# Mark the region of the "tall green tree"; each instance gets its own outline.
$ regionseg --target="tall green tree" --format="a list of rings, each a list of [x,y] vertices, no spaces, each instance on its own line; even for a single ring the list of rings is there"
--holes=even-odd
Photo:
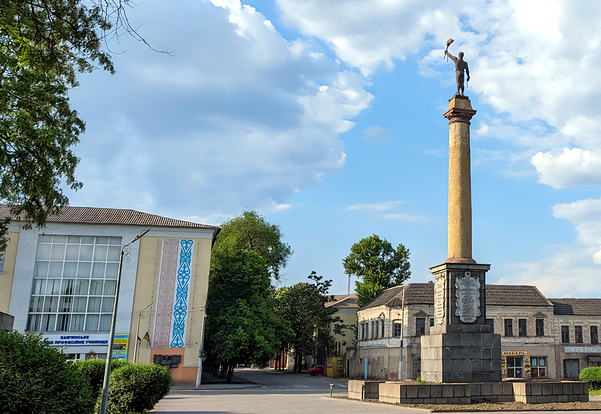
[[[333,346],[330,331],[331,326],[335,332],[340,332],[344,326],[340,323],[340,318],[335,315],[338,309],[324,306],[329,298],[327,294],[332,280],[322,280],[323,276],[319,276],[313,271],[309,277],[314,283],[301,282],[289,287],[279,288],[277,294],[278,304],[277,313],[290,324],[293,334],[289,339],[288,344],[289,349],[293,349],[295,354],[295,371],[300,371],[302,356],[309,354],[314,355],[320,353],[332,355]]]
[[[26,221],[27,225],[44,225],[49,214],[55,213],[69,201],[60,188],[63,183],[75,191],[83,185],[75,179],[75,170],[78,160],[71,149],[79,142],[79,135],[84,132],[84,122],[69,104],[68,89],[78,86],[77,72],[90,72],[97,67],[115,73],[110,54],[102,49],[103,37],[128,32],[141,39],[129,25],[124,9],[133,4],[128,0],[1,0],[0,5],[0,201],[9,205],[12,215]],[[6,247],[8,219],[0,223],[0,251]]]
[[[286,264],[293,252],[290,246],[282,241],[283,235],[279,226],[268,222],[257,211],[245,211],[239,216],[223,224],[212,251],[212,263],[218,263],[222,258],[233,255],[237,251],[242,249],[256,252],[265,260],[270,274],[275,280],[279,279],[279,272]]]
[[[391,243],[375,234],[369,237],[364,238],[351,246],[351,253],[343,259],[345,273],[351,276],[356,276],[360,279],[356,282],[357,302],[360,307],[368,303],[383,290],[401,284],[411,276],[409,259],[410,251],[401,243],[394,249]]]
[[[246,250],[239,250],[231,255],[220,258],[219,263],[211,270],[207,303],[207,323],[205,357],[209,365],[227,368],[228,382],[230,382],[235,364],[246,363],[260,364],[275,356],[281,347],[282,332],[287,332],[288,328],[286,323],[276,316],[275,309],[274,292],[272,288],[267,265],[259,254]]]

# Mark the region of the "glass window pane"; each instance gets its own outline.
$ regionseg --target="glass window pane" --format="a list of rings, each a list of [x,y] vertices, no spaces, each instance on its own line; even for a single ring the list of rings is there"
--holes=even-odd
[[[84,327],[85,315],[73,315],[72,320],[71,332],[72,331],[83,331]]]
[[[49,267],[48,277],[54,278],[58,278],[62,277],[63,263],[64,262],[50,262]]]
[[[67,297],[61,297],[59,309],[59,312],[65,313],[67,312],[71,312],[73,300],[73,298],[69,296]]]
[[[105,246],[100,246],[96,245],[94,251],[94,261],[99,261],[103,262],[106,261],[108,248]]]
[[[102,314],[100,318],[100,324],[99,331],[108,331],[110,330],[111,322],[111,315],[109,314]]]
[[[62,244],[66,243],[66,236],[53,236],[53,243],[62,243]]]
[[[98,330],[98,325],[99,315],[97,314],[88,314],[87,317],[86,322],[85,331],[92,332],[94,332]]]
[[[120,246],[121,244],[121,238],[119,237],[113,237],[109,238],[109,244],[112,245]]]
[[[39,331],[42,315],[37,315],[33,314],[35,315],[29,315],[27,327],[27,330],[34,331]]]
[[[67,243],[79,244],[81,240],[81,237],[79,236],[68,236],[67,239]]]
[[[108,237],[96,237],[96,244],[101,244],[105,245],[108,244]]]
[[[116,246],[110,246],[108,249],[108,254],[107,261],[112,261],[117,262],[119,261],[120,251],[121,251],[120,247]]]
[[[44,279],[34,279],[33,290],[33,294],[36,295],[42,295],[45,293],[46,287],[46,280]]]
[[[115,294],[116,285],[116,281],[114,280],[108,280],[106,281],[105,281],[103,294],[105,295],[114,296]]]
[[[91,262],[79,262],[78,266],[77,275],[78,278],[90,278],[91,270]]]
[[[65,260],[72,261],[77,261],[79,256],[79,245],[68,245],[66,249]]]
[[[105,278],[110,279],[116,279],[118,275],[118,263],[107,263],[106,266],[106,273]]]
[[[112,313],[113,308],[114,298],[110,297],[105,297],[102,302],[102,306],[101,311],[104,312],[110,312]]]
[[[58,307],[58,297],[56,296],[47,296],[45,299],[44,311],[47,312],[56,312],[56,311]]]
[[[40,261],[42,262],[36,262],[35,265],[34,273],[34,277],[47,277],[48,273],[49,262],[45,261]]]
[[[38,242],[41,243],[51,243],[52,241],[52,236],[46,235],[40,235],[38,239]]]
[[[39,296],[35,296],[31,298],[29,311],[32,312],[41,312],[43,308],[44,297]]]
[[[95,263],[97,262],[93,263],[92,274],[92,278],[102,278],[104,277],[105,263]]]
[[[63,277],[66,278],[75,278],[76,276],[77,266],[77,262],[65,262],[64,264]]]
[[[75,294],[78,295],[86,295],[87,297],[88,291],[89,281],[87,280],[77,280],[75,287]]]
[[[87,311],[90,312],[99,312],[100,310],[101,302],[101,298],[99,297],[90,297],[88,301],[88,307]]]
[[[52,315],[47,314],[43,314],[42,321],[40,329],[42,331],[54,331],[55,321],[55,316],[57,315],[51,314]]]
[[[38,247],[37,251],[36,260],[49,260],[50,256],[51,245],[47,244],[39,244]]]
[[[84,236],[81,239],[81,243],[84,244],[94,244],[94,237]]]
[[[53,244],[52,247],[50,259],[53,260],[64,260],[65,254],[65,245],[63,244]]]
[[[87,301],[87,297],[75,297],[74,300],[73,311],[76,312],[85,312],[86,310]]]
[[[74,293],[74,282],[76,282],[72,279],[63,279],[62,287],[61,292],[62,295],[73,295]]]
[[[59,331],[69,331],[70,317],[72,316],[69,314],[62,314],[64,315],[59,315],[57,323],[57,327],[56,330]]]
[[[93,246],[91,245],[84,245],[80,246],[80,253],[79,260],[82,261],[90,261],[92,260],[93,252]]]
[[[46,294],[49,295],[58,295],[60,290],[60,279],[49,279],[47,282]]]
[[[100,295],[102,294],[103,282],[100,280],[93,280],[91,281],[90,290],[90,295]]]

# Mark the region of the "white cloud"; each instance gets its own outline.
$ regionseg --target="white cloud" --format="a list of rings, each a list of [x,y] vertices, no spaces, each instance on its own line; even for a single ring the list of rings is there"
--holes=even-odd
[[[385,130],[381,127],[379,126],[373,126],[365,129],[362,134],[365,139],[370,142],[377,142],[385,140],[387,138],[387,134]]]
[[[535,167],[539,176],[539,182],[557,188],[563,188],[580,186],[585,185],[597,185],[601,184],[601,157],[588,150],[583,150],[579,148],[564,148],[562,153],[556,154],[557,151],[539,152],[532,157],[532,163]]]
[[[347,207],[347,210],[371,211],[376,211],[389,210],[403,203],[403,201],[387,201],[389,202],[374,203],[368,204],[370,203],[361,203],[352,205]]]
[[[379,217],[384,218],[382,219],[400,221],[411,223],[422,223],[430,221],[430,218],[426,216],[414,215],[407,214],[401,213],[394,213],[390,214],[384,214]]]
[[[158,54],[124,36],[120,46],[126,53],[113,56],[118,73],[111,77],[103,73],[82,76],[82,87],[72,92],[72,100],[87,123],[87,130],[76,153],[82,158],[77,174],[85,187],[71,197],[71,204],[125,206],[177,217],[189,217],[193,214],[214,221],[214,216],[232,216],[245,207],[279,211],[291,207],[284,202],[292,193],[319,182],[322,174],[340,169],[345,161],[344,145],[337,135],[353,127],[352,118],[369,106],[372,96],[363,89],[365,79],[349,71],[341,71],[338,63],[324,56],[318,43],[304,40],[286,41],[261,14],[237,0],[212,2],[184,1],[174,7],[168,2],[146,3],[130,12],[130,18],[144,22],[142,34],[153,33],[147,38],[156,49],[173,50],[172,55]]]

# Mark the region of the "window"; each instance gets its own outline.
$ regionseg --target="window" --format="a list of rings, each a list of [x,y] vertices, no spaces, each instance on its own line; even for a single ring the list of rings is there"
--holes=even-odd
[[[504,322],[504,335],[507,336],[513,336],[513,328],[512,319],[505,319]]]
[[[568,343],[570,342],[569,335],[569,326],[561,326],[561,339],[562,343]]]
[[[385,335],[385,325],[384,320],[381,320],[381,337],[383,338]]]
[[[582,326],[575,326],[575,343],[583,343],[583,335]]]
[[[508,377],[513,378],[521,378],[523,375],[523,357],[507,357],[507,373]]]
[[[425,318],[416,318],[416,336],[420,336],[425,335]]]
[[[590,326],[590,330],[591,344],[597,344],[599,343],[598,336],[598,327],[596,326]]]
[[[538,378],[547,377],[547,370],[546,372],[547,364],[547,357],[531,357],[531,378]]]
[[[490,333],[494,333],[494,319],[489,319],[488,317],[485,321],[485,324],[491,327]]]
[[[397,321],[395,321],[394,324],[394,337],[400,337],[401,335],[401,323]]]
[[[5,251],[0,251],[0,272],[4,272],[5,258]]]
[[[518,322],[518,333],[520,337],[523,337],[527,336],[527,320],[525,319],[519,319]]]
[[[536,319],[536,335],[537,337],[541,337],[544,336],[544,319]]]
[[[374,330],[373,335],[374,335],[374,339],[377,339],[378,335],[379,325],[379,321],[374,321],[376,322],[372,322],[372,329]],[[374,325],[375,323],[375,327]]]
[[[374,339],[375,337],[375,332],[376,332],[375,330],[374,321],[371,321],[371,332],[370,339]]]
[[[430,320],[430,327],[433,327],[435,322],[434,319],[434,317],[431,317]]]
[[[40,235],[38,242],[27,326],[28,330],[48,332],[58,331],[85,332],[109,331],[115,294],[121,245],[121,237],[93,237]]]

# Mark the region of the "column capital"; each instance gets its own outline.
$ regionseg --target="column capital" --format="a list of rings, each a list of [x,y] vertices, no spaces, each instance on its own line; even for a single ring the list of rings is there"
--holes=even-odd
[[[469,123],[471,119],[476,113],[477,111],[472,109],[471,103],[468,97],[459,95],[455,95],[452,99],[449,100],[449,105],[448,110],[443,116],[448,119],[450,124],[457,123],[455,122]]]

